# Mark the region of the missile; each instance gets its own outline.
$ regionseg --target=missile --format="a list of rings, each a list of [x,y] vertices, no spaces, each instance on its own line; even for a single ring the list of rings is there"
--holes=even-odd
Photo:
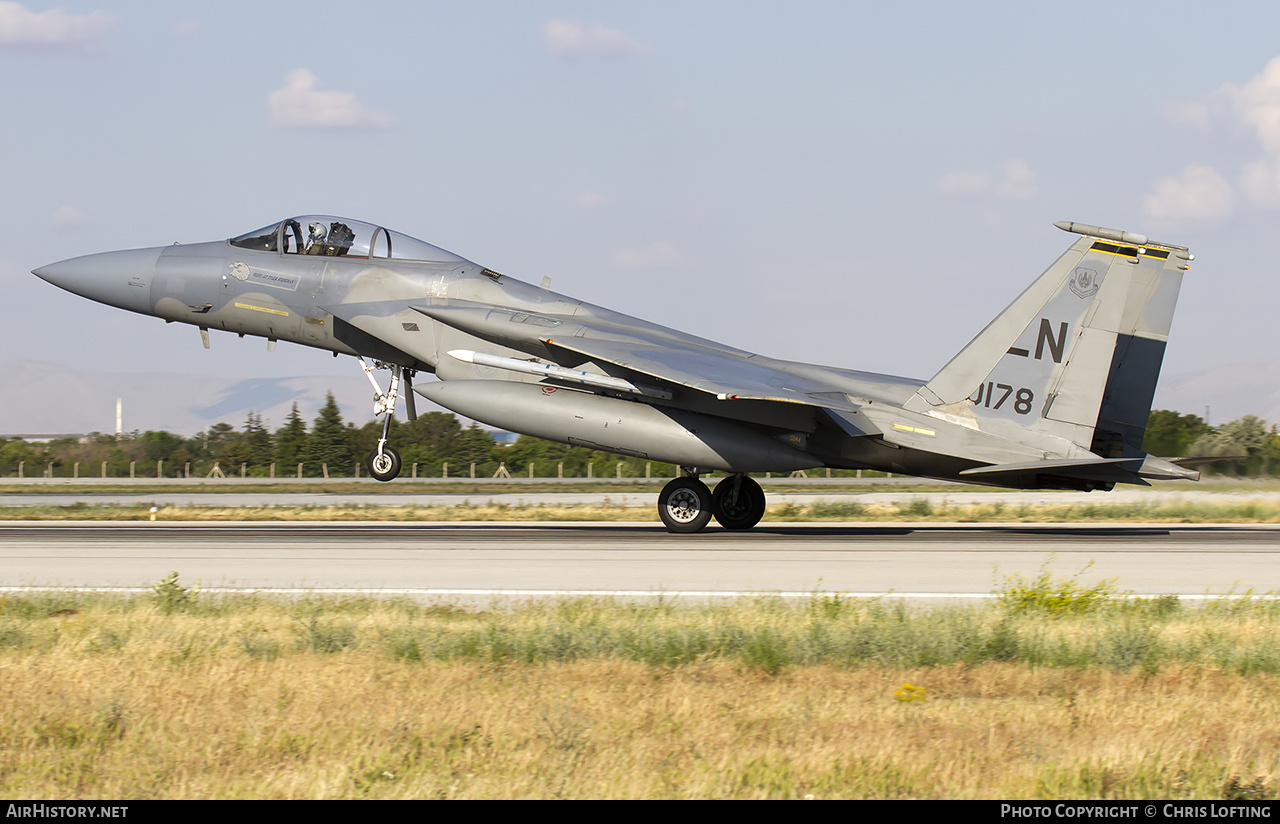
[[[1149,241],[1145,235],[1138,234],[1125,231],[1066,221],[1059,221],[1054,223],[1055,227],[1068,232],[1096,237],[1107,240],[1141,246],[1147,245]]]
[[[574,370],[554,365],[542,364],[510,357],[499,356],[467,350],[451,350],[447,353],[456,360],[524,374],[529,374],[555,380],[665,400],[672,399],[672,393],[664,390],[638,385],[621,378]]]
[[[463,416],[503,429],[568,444],[679,465],[738,472],[789,471],[819,467],[822,462],[764,430],[739,422],[683,410],[532,383],[496,380],[451,380],[413,386],[414,392]]]
[[[1066,221],[1054,222],[1054,226],[1065,231],[1138,246],[1145,246],[1152,245],[1171,250],[1174,256],[1183,260],[1190,261],[1195,259],[1186,247],[1153,241],[1144,235],[1125,231]],[[1183,265],[1183,269],[1189,268]]]

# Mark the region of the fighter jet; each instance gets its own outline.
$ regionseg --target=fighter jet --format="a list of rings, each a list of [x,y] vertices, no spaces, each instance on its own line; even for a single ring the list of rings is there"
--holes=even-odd
[[[470,419],[523,434],[680,466],[682,474],[658,494],[658,514],[671,532],[700,532],[713,517],[726,530],[750,530],[765,512],[765,494],[749,473],[835,468],[873,470],[1013,488],[1109,490],[1117,483],[1148,485],[1151,479],[1199,479],[1199,473],[1140,449],[1182,278],[1194,256],[1184,247],[1151,241],[1144,235],[1065,221],[1054,225],[1080,237],[1041,275],[928,381],[768,358],[577,300],[551,290],[549,277],[535,286],[385,227],[337,217],[315,215],[290,218],[227,240],[101,253],[50,264],[32,272],[50,283],[105,304],[198,327],[208,349],[210,329],[280,340],[356,357],[373,385],[375,415],[383,417],[382,436],[368,460],[371,475],[386,482],[398,476],[401,457],[387,441],[388,424],[403,393],[409,419],[415,418],[414,393]],[[713,470],[728,474],[711,490],[700,477]],[[439,381],[412,383],[418,373],[433,373]],[[390,372],[385,390],[374,371]]]

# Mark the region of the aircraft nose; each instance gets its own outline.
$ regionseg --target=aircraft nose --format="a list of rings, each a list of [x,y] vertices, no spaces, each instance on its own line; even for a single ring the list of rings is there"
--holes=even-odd
[[[150,299],[151,287],[157,262],[163,247],[100,253],[69,259],[34,269],[32,273],[50,283],[84,297],[113,306],[139,312],[150,313],[152,308]]]

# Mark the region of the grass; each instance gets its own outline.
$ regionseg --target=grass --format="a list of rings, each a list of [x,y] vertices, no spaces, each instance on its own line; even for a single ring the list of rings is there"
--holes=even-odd
[[[1052,523],[1091,522],[1168,523],[1280,523],[1280,501],[1256,500],[1224,501],[1183,501],[1045,506],[1023,505],[1010,506],[997,501],[969,506],[938,504],[916,497],[885,504],[865,504],[855,500],[822,500],[806,505],[783,503],[769,505],[764,522],[825,522]],[[611,503],[607,498],[599,505],[510,505],[476,500],[448,506],[271,506],[265,507],[157,506],[157,520],[234,521],[288,520],[300,521],[657,521],[653,505],[631,506]],[[4,507],[0,512],[6,520],[148,520],[151,504],[125,506],[78,503],[61,506],[40,505]]]
[[[1113,581],[1086,588],[1045,570],[1033,579],[1004,579],[992,605],[921,610],[821,591],[794,602],[766,595],[735,604],[690,606],[591,599],[541,601],[492,610],[405,601],[211,596],[171,575],[140,597],[47,593],[0,597],[0,792],[10,797],[113,798],[1140,798],[1276,798],[1280,767],[1280,602],[1234,595],[1195,609],[1172,599],[1132,599]]]

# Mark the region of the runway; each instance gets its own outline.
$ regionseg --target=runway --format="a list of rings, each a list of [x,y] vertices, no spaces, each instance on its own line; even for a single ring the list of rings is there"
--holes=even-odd
[[[1034,576],[1050,559],[1055,576],[1071,576],[1093,563],[1079,579],[1082,585],[1117,577],[1119,588],[1143,595],[1280,591],[1280,525],[1151,525],[795,524],[765,524],[746,534],[714,529],[692,536],[670,535],[660,525],[603,523],[230,523],[0,522],[0,583],[5,589],[35,587],[143,588],[175,569],[188,584],[199,580],[204,588],[397,594],[430,597],[526,597],[563,593],[595,595],[729,597],[765,593],[793,595],[822,591],[929,599],[985,597],[1008,575]]]
[[[589,492],[541,491],[519,492],[502,491],[461,494],[394,493],[264,492],[212,491],[202,487],[184,491],[178,483],[172,492],[122,493],[95,493],[82,490],[71,494],[48,491],[7,492],[0,483],[0,512],[6,507],[33,506],[108,505],[132,507],[166,506],[185,507],[262,507],[281,506],[304,507],[386,506],[453,507],[462,504],[514,506],[598,506],[602,504],[650,509],[656,505],[657,486],[651,491],[594,490]],[[919,500],[928,501],[931,505],[963,507],[999,503],[1008,506],[1056,506],[1152,503],[1174,505],[1186,502],[1237,504],[1247,501],[1280,502],[1280,491],[1270,489],[1217,491],[1188,488],[1151,490],[1125,489],[1094,493],[1053,490],[976,490],[961,486],[945,492],[829,492],[816,482],[768,493],[770,504],[810,505],[822,501],[855,501],[865,506],[887,506]]]

